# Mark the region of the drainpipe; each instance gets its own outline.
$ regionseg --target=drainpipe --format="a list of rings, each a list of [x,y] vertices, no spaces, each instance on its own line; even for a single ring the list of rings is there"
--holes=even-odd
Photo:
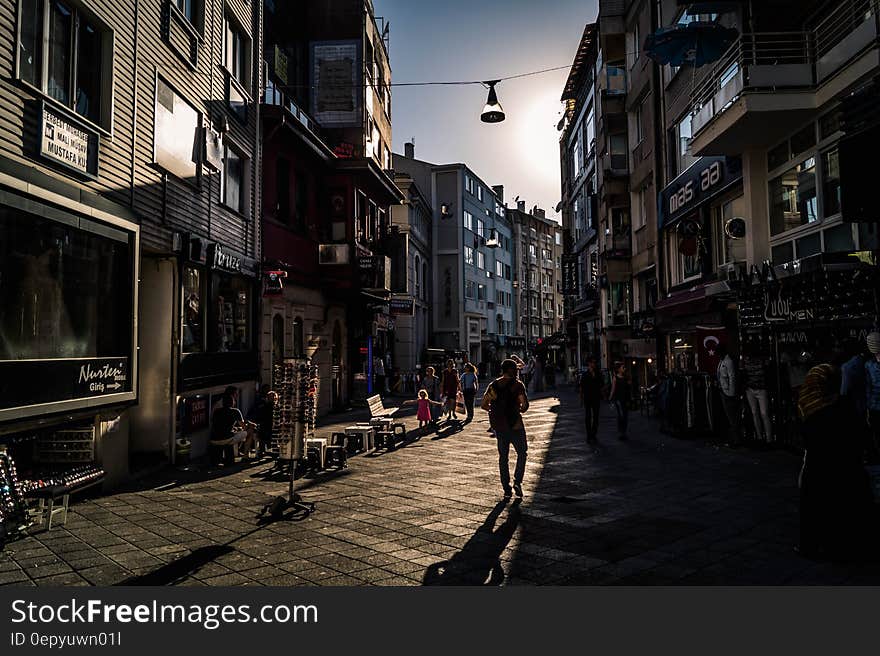
[[[659,220],[662,210],[660,202],[660,190],[665,186],[666,178],[665,158],[666,148],[666,112],[665,93],[660,72],[660,66],[656,63],[652,63],[652,84],[655,90],[654,97],[654,108],[655,112],[654,131],[655,144],[654,149],[654,185],[657,196],[657,236],[655,241],[656,259],[657,300],[663,298],[666,292],[665,277],[665,241],[659,225]],[[655,30],[661,26],[661,0],[656,0],[651,6],[651,23]],[[657,362],[665,362],[665,352],[663,340],[659,338],[655,323],[655,338]]]

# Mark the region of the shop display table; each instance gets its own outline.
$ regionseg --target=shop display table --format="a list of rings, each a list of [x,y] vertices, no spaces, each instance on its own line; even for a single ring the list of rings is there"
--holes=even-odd
[[[375,430],[373,426],[369,424],[358,424],[344,428],[347,435],[355,436],[360,440],[363,451],[369,451],[374,448]]]

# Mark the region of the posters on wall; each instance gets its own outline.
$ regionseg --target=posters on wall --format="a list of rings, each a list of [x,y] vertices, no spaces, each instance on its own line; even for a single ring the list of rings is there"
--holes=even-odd
[[[318,123],[325,127],[360,126],[362,119],[360,108],[360,92],[361,78],[359,41],[332,41],[312,42],[311,47],[311,82],[316,91],[313,95],[312,106],[312,114]]]

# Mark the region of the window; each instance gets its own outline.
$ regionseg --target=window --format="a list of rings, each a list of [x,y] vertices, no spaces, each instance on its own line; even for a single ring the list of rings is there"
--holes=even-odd
[[[505,264],[504,267],[504,278],[508,280],[511,280],[512,276],[512,269],[510,265]]]
[[[161,78],[157,78],[156,87],[154,135],[154,160],[157,165],[181,179],[195,185],[198,181],[200,154],[201,150],[198,138],[201,125],[201,115]]]
[[[470,212],[464,211],[463,213],[464,227],[469,230],[473,230],[473,220],[474,222],[473,216]]]
[[[627,59],[627,67],[632,68],[639,59],[641,49],[639,25],[637,21],[632,27],[632,31],[626,34],[626,43],[627,51],[626,55]]]
[[[132,318],[133,306],[132,249],[128,233],[83,218],[66,215],[66,223],[60,223],[4,205],[0,210],[0,305],[0,360],[29,360],[107,357],[127,357],[131,355]]]
[[[243,156],[232,146],[224,144],[223,170],[221,177],[221,202],[234,211],[244,213],[245,208],[244,173],[245,169]]]
[[[464,247],[465,255],[465,263],[469,265],[474,265],[474,248],[467,246]]]
[[[533,258],[537,258],[537,250],[535,244],[529,244],[528,247],[529,251],[529,255]]]
[[[811,256],[821,252],[821,238],[820,233],[815,232],[796,240],[796,254],[799,259]]]
[[[572,178],[576,179],[580,176],[582,167],[582,145],[580,139],[580,134],[578,133],[572,148]]]
[[[194,0],[174,0],[174,4],[180,12],[191,24],[195,24],[195,19]]]
[[[296,317],[293,322],[292,326],[293,338],[293,358],[301,358],[305,356],[304,341],[304,323],[302,317]]]
[[[182,345],[184,353],[202,352],[204,348],[203,311],[202,300],[205,294],[204,283],[204,275],[201,269],[187,265],[183,272],[183,318]]]
[[[593,153],[595,142],[595,115],[593,107],[591,107],[586,117],[584,127],[584,142],[586,153]]]
[[[687,169],[698,159],[691,154],[692,128],[692,115],[688,113],[684,115],[674,129],[674,140],[677,145],[677,149],[675,153],[673,174],[678,175]]]
[[[628,160],[627,153],[628,147],[626,134],[613,134],[609,136],[610,162],[612,170],[626,170]]]
[[[562,244],[562,234],[556,231],[555,236],[555,242],[557,246],[561,246]]]
[[[483,189],[481,185],[477,185],[477,194],[478,200],[483,201]]]
[[[815,157],[810,157],[773,180],[769,183],[770,203],[770,230],[772,236],[819,220],[816,182]]]
[[[465,177],[465,185],[466,189],[469,193],[474,194],[475,192],[475,184],[473,179],[469,175],[465,174],[464,179]]]
[[[608,302],[608,320],[611,325],[627,325],[630,321],[630,300],[631,290],[629,282],[612,282],[609,287],[609,291],[607,296]]]
[[[837,148],[822,154],[822,176],[823,198],[823,217],[828,217],[840,213],[841,209],[841,186],[838,153]]]
[[[773,265],[776,266],[790,262],[794,260],[793,242],[789,241],[773,247],[772,246],[771,253]]]
[[[486,286],[480,283],[477,287],[477,300],[482,301],[486,301]]]
[[[476,232],[478,236],[483,237],[484,237],[484,222],[481,220],[477,219],[476,222]]]
[[[427,262],[422,262],[422,273],[423,287],[422,300],[428,300],[428,290],[429,290]]]
[[[473,281],[467,280],[465,287],[465,297],[468,299],[474,299],[476,295],[476,285]]]
[[[476,254],[477,258],[477,267],[482,270],[485,269],[485,254],[477,250]]]
[[[212,289],[209,313],[212,329],[209,335],[209,347],[211,352],[235,352],[251,350],[251,287],[247,279],[214,271],[212,275]]]
[[[245,89],[249,91],[250,53],[250,40],[234,20],[227,16],[224,21],[224,66],[234,79],[242,85]]]
[[[417,255],[414,260],[414,297],[422,299],[421,292],[420,263],[420,259]]]
[[[853,237],[852,224],[845,223],[823,231],[824,245],[824,252],[851,252],[855,250],[855,243]]]
[[[647,199],[648,195],[646,186],[641,186],[638,191],[633,193],[632,206],[635,211],[633,225],[635,230],[637,230],[647,224]]]
[[[495,269],[496,275],[499,279],[503,277],[503,263],[499,261],[496,261],[496,265]]]
[[[105,61],[105,54],[109,57],[112,53],[110,32],[85,13],[68,3],[57,0],[23,0],[20,4],[20,19],[18,75],[21,79],[88,120],[105,126],[109,123],[110,91],[112,87],[112,65]]]

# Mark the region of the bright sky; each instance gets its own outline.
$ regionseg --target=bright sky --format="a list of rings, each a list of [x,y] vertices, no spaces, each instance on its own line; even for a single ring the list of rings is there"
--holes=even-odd
[[[556,126],[562,113],[559,100],[568,73],[567,69],[503,83],[496,88],[508,120],[498,124],[483,124],[479,117],[488,92],[481,86],[394,87],[392,109],[394,152],[403,153],[404,143],[415,137],[417,158],[436,163],[465,162],[490,185],[504,184],[506,201],[511,204],[517,195],[526,200],[528,208],[538,204],[552,217],[560,196],[559,147]],[[596,20],[597,0],[445,0],[439,3],[420,0],[374,0],[375,13],[390,21],[392,82],[408,82],[493,79],[572,63],[586,23]]]

